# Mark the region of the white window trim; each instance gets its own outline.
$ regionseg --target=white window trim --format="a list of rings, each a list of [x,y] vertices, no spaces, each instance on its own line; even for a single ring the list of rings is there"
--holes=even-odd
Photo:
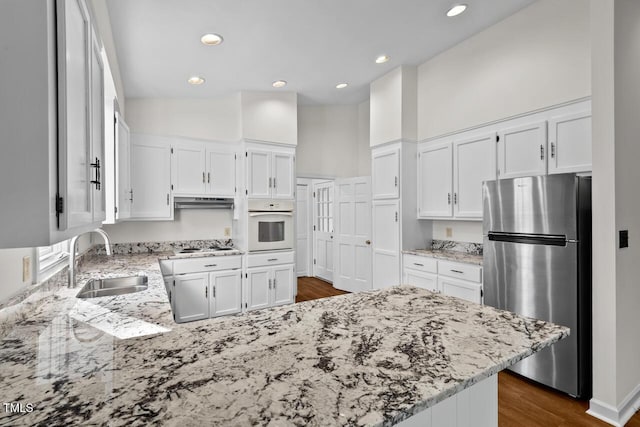
[[[41,282],[52,276],[63,269],[68,264],[69,256],[69,241],[67,240],[45,247],[37,247],[37,258],[38,262],[37,271],[37,281]]]

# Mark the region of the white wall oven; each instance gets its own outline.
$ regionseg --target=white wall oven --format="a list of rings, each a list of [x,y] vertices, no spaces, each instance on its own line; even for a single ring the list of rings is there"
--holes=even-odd
[[[249,251],[263,251],[285,249],[293,249],[294,241],[294,216],[293,211],[294,201],[268,200],[248,200],[249,216],[249,228],[248,243]]]

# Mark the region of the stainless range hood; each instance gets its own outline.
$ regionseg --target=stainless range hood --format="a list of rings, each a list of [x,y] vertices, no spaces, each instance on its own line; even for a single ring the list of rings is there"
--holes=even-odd
[[[234,201],[233,198],[217,198],[195,197],[176,197],[174,200],[174,207],[177,209],[233,209],[234,205]]]

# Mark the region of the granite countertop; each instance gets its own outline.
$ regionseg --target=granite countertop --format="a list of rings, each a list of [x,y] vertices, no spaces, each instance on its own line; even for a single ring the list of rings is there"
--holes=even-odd
[[[434,258],[451,261],[473,264],[482,266],[483,262],[483,256],[464,252],[454,251],[443,249],[417,249],[413,250],[404,250],[403,253]]]
[[[163,254],[158,256],[159,259],[165,259],[170,260],[190,258],[214,257],[221,256],[226,256],[241,255],[245,253],[237,249],[232,250],[216,251],[204,252],[182,253],[175,253]]]
[[[61,288],[47,295],[33,311],[3,330],[0,352],[0,394],[4,401],[34,405],[31,413],[0,412],[0,425],[239,425],[298,425],[321,426],[356,425],[392,425],[462,390],[566,336],[569,329],[409,286],[345,295],[222,318],[175,325],[158,265],[158,254],[96,256],[82,265],[78,285],[94,274],[124,275],[145,272],[149,278],[149,290],[133,294],[84,300],[74,298],[79,289]]]

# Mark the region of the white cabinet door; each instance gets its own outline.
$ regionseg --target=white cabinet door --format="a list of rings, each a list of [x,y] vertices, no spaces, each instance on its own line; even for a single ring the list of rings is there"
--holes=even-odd
[[[210,294],[210,317],[234,314],[241,312],[241,270],[232,270],[230,271],[215,272],[209,274]]]
[[[439,289],[443,294],[463,299],[480,304],[482,301],[482,294],[481,296],[482,285],[478,283],[455,279],[442,276],[438,276],[438,285]]]
[[[171,164],[172,176],[173,194],[181,196],[202,195],[205,193],[206,175],[206,162],[204,144],[195,142],[180,141],[179,143],[174,143],[172,149]]]
[[[253,150],[247,150],[247,195],[251,198],[267,198],[271,197],[272,178],[271,173],[271,153],[267,151]]]
[[[390,200],[388,201],[373,201],[373,213],[372,217],[373,221],[372,239],[373,253],[373,289],[380,289],[399,284],[400,282],[400,252],[399,239],[400,235],[399,216],[399,200]]]
[[[61,217],[60,228],[65,229],[91,224],[93,220],[92,211],[92,176],[90,144],[91,134],[89,127],[90,61],[90,34],[89,14],[83,1],[78,0],[58,1],[58,18],[61,22],[58,38],[59,70],[58,76],[59,116],[59,137],[64,143],[60,145],[60,178],[63,183],[62,188],[67,193],[63,195],[66,214]]]
[[[258,268],[256,269],[251,269],[247,271],[247,310],[252,310],[266,308],[270,306],[271,302],[270,294],[271,282],[271,268]]]
[[[392,150],[385,150],[378,152],[374,151],[372,155],[372,197],[374,200],[379,199],[399,198],[400,156],[400,149],[394,149]]]
[[[405,269],[404,272],[403,284],[411,285],[429,290],[434,292],[438,291],[438,276],[435,274],[427,273],[415,270],[409,269]]]
[[[116,205],[117,209],[116,216],[116,220],[124,220],[130,218],[131,214],[131,205],[133,197],[131,186],[131,159],[130,132],[128,127],[118,112],[116,112],[116,130],[115,134],[116,140],[116,171],[115,176],[116,182],[115,186],[116,190]]]
[[[276,199],[294,199],[294,158],[292,154],[276,152],[272,153],[272,197]]]
[[[155,137],[132,134],[131,152],[132,164],[131,171],[133,198],[131,218],[140,219],[155,219],[160,220],[173,219],[173,210],[171,206],[170,187],[170,147],[165,141],[154,141]]]
[[[512,178],[526,176],[546,175],[546,145],[547,147],[546,121],[544,121],[499,131],[498,154],[499,178]]]
[[[555,118],[549,121],[549,174],[580,172],[587,172],[592,170],[592,137],[591,116],[591,112],[580,112],[582,113],[573,114]]]
[[[454,192],[453,200],[454,216],[460,218],[482,218],[482,181],[496,180],[496,133],[491,133],[480,137],[459,141],[455,141],[453,145],[454,157],[454,170],[453,174]]]
[[[91,76],[90,81],[91,93],[91,112],[90,116],[91,138],[91,164],[94,165],[91,169],[93,175],[91,188],[92,190],[92,210],[94,223],[100,223],[106,219],[105,179],[105,161],[104,102],[104,68],[99,44],[96,35],[92,32],[92,40],[90,56],[90,62]]]
[[[452,157],[452,144],[448,142],[437,144],[429,145],[420,149],[418,153],[418,217],[451,217],[453,204],[452,173],[453,162]]]
[[[220,148],[206,148],[207,166],[207,176],[206,193],[211,196],[218,197],[234,197],[236,190],[236,155],[233,151]]]
[[[204,319],[209,317],[209,273],[194,273],[192,274],[178,275],[174,277],[175,282],[174,295],[175,319],[178,323]]]
[[[272,305],[275,306],[290,304],[294,302],[294,288],[295,284],[294,269],[294,265],[282,265],[284,266],[273,267],[272,272],[272,293],[273,297],[272,301]]]

